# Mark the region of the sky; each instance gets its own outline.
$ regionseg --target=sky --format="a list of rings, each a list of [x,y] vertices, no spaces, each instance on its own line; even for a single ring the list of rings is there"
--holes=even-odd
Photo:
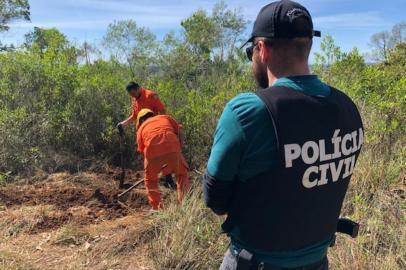
[[[160,39],[171,30],[181,31],[180,22],[199,8],[211,11],[217,0],[103,0],[29,0],[31,7],[31,22],[16,21],[11,24],[10,32],[0,34],[0,40],[5,43],[21,44],[24,40],[24,34],[32,30],[34,26],[49,28],[55,27],[68,36],[71,41],[79,44],[85,41],[96,44],[100,43],[109,23],[119,20],[134,19],[139,26],[148,27]],[[363,53],[367,53],[370,49],[370,37],[375,33],[382,31],[391,30],[393,25],[402,21],[406,21],[406,0],[297,0],[309,10],[313,18],[314,28],[322,32],[322,36],[326,34],[332,35],[337,45],[344,51],[349,51],[355,46]],[[247,1],[237,0],[225,0],[228,7],[234,9],[239,9],[246,20],[251,21],[244,34],[248,37],[257,14],[262,7],[272,1],[254,0]],[[313,53],[319,51],[320,39],[314,41]]]

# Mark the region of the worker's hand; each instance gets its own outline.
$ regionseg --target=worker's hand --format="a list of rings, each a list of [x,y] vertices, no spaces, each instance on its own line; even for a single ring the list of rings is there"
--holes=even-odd
[[[127,125],[126,121],[121,121],[123,122],[119,122],[116,126],[118,129],[119,127],[120,126],[125,127]]]
[[[116,125],[118,126],[116,126],[119,132],[120,136],[123,136],[124,134],[124,127],[123,129],[124,126],[122,122],[121,122]]]

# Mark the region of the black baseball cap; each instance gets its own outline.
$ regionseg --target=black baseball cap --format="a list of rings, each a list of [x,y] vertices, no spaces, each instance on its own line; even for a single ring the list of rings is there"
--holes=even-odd
[[[307,9],[300,4],[289,0],[282,0],[280,1],[272,2],[261,9],[255,21],[250,39],[241,46],[244,47],[249,42],[253,41],[255,37],[278,38],[314,37],[320,37],[322,32],[313,30],[313,24],[311,16]]]

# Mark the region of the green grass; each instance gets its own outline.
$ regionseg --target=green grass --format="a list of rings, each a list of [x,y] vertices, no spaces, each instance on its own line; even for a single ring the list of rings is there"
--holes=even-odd
[[[87,232],[83,231],[81,228],[76,225],[72,224],[67,224],[69,225],[64,226],[55,237],[55,238],[51,243],[55,245],[69,246],[70,245],[80,245],[91,239],[91,235]]]

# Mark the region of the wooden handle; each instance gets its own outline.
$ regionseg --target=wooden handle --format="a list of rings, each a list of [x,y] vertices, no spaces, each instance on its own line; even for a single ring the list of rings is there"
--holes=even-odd
[[[138,186],[145,181],[143,180],[145,179],[142,179],[136,182],[136,183],[126,190],[121,193],[117,196],[118,199],[129,192],[130,191],[137,187]]]

